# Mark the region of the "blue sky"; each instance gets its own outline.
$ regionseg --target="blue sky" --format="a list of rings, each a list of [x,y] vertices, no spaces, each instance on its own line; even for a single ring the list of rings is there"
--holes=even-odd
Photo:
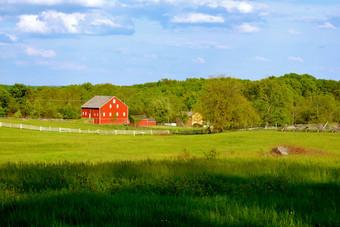
[[[308,0],[247,1],[225,0],[64,0],[0,0],[0,84],[22,83],[28,85],[57,85],[80,84],[85,82],[124,85],[158,81],[163,78],[182,80],[187,78],[216,76],[221,74],[244,79],[258,80],[272,75],[279,76],[292,72],[302,74],[307,73],[319,78],[340,80],[340,0]]]

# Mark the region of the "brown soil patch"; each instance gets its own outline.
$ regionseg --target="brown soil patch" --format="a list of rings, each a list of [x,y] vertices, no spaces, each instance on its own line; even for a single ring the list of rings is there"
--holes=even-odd
[[[327,153],[325,152],[313,150],[302,147],[300,147],[292,145],[287,145],[289,146],[280,146],[287,148],[287,151],[289,155],[327,155]],[[274,151],[276,148],[275,146],[271,151],[270,153],[274,156],[282,156],[278,154]]]

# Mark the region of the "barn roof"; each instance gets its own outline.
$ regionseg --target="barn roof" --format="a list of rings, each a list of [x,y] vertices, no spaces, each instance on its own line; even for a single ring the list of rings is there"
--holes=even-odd
[[[93,98],[88,101],[83,105],[82,104],[81,108],[99,108],[103,106],[103,105],[109,101],[114,97],[116,96],[94,96]]]
[[[157,121],[153,118],[148,118],[148,121],[151,122],[155,122]]]
[[[149,119],[144,115],[133,115],[134,118],[138,118],[142,120],[147,119]]]

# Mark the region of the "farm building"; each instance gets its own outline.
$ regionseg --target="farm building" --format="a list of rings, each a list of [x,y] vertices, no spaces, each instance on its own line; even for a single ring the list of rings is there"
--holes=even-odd
[[[83,109],[81,114],[82,118],[88,118],[92,119],[95,124],[129,124],[128,117],[128,106],[116,97],[114,96],[95,96],[80,107]]]
[[[141,119],[140,120],[138,123],[134,122],[129,123],[133,126],[143,127],[152,126],[156,125],[156,123],[155,119],[151,118],[148,118],[144,115],[132,115],[134,119],[139,119],[137,120]]]
[[[189,118],[188,119],[185,125],[184,122],[179,119],[176,119],[176,125],[178,126],[191,127],[195,125],[195,124],[202,125],[203,125],[203,119],[201,114],[197,112],[190,111],[188,112],[182,112],[186,114],[187,114]]]

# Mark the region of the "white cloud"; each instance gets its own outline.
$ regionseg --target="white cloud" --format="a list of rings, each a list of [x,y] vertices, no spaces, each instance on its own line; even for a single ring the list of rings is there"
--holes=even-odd
[[[85,65],[79,65],[69,62],[64,62],[46,61],[37,61],[35,62],[37,65],[46,66],[54,70],[67,70],[82,71],[87,69],[87,66]]]
[[[18,41],[18,40],[17,36],[16,36],[12,34],[6,33],[1,33],[0,31],[0,42],[2,42],[9,43]]]
[[[131,30],[133,32],[134,28],[128,25],[124,26],[114,20],[110,15],[104,16],[95,12],[92,12],[88,14],[75,12],[69,14],[52,10],[47,11],[43,11],[40,15],[21,15],[20,20],[17,24],[17,29],[22,32],[30,33],[49,34],[55,34],[53,33],[62,34],[111,34],[117,32],[121,34],[123,33],[127,33],[131,34]]]
[[[289,29],[288,32],[289,33],[293,35],[301,35],[302,33],[301,32],[294,29]]]
[[[171,0],[164,0],[167,2],[177,6],[187,6],[195,8],[202,6],[207,6],[211,8],[223,8],[227,10],[229,12],[234,12],[234,11],[246,14],[247,13],[251,13],[257,10],[263,9],[267,8],[267,6],[263,4],[256,3],[252,1],[244,1],[222,0]]]
[[[260,61],[266,61],[266,62],[270,61],[270,60],[264,57],[258,56],[257,57],[256,55],[255,60]]]
[[[226,9],[228,12],[236,10],[242,13],[249,13],[253,11],[254,9],[254,7],[250,3],[243,1],[216,1],[213,3],[207,5],[209,5],[214,8],[215,7],[222,7]]]
[[[245,33],[252,33],[259,32],[260,30],[260,28],[256,26],[254,26],[248,23],[245,23],[241,24],[242,25],[236,27],[236,29],[238,32]]]
[[[51,58],[57,55],[55,53],[53,50],[48,50],[38,49],[31,47],[27,47],[25,51],[26,54],[30,56],[38,56],[46,58]]]
[[[55,5],[68,4],[75,5],[79,5],[89,7],[98,7],[102,6],[107,2],[104,0],[4,0],[5,3],[10,4],[23,4],[42,5],[49,5],[47,6]]]
[[[170,46],[175,47],[181,47],[195,49],[216,49],[225,50],[229,50],[234,49],[231,47],[226,45],[222,45],[216,42],[199,41],[197,42],[191,42],[179,43],[181,42],[173,43],[174,42],[168,43],[166,43],[164,44]]]
[[[31,33],[41,33],[45,34],[48,33],[49,30],[45,22],[39,20],[38,15],[22,15],[18,18],[21,20],[17,23],[17,28],[22,31],[24,32]]]
[[[205,64],[206,62],[206,60],[204,58],[198,57],[194,62],[201,64]]]
[[[216,44],[215,47],[218,49],[226,50],[230,50],[233,49],[233,48],[229,46]]]
[[[25,61],[14,61],[13,63],[18,66],[24,67],[28,66],[28,63]]]
[[[336,27],[332,24],[328,22],[325,22],[324,24],[316,26],[319,28],[331,29],[335,29]]]
[[[96,18],[98,19],[94,19],[91,23],[91,25],[98,26],[103,26],[101,25],[108,26],[115,28],[121,27],[123,26],[111,20],[106,18]]]
[[[224,20],[222,16],[214,16],[206,14],[198,13],[187,13],[189,14],[185,14],[174,16],[171,20],[171,22],[178,23],[224,23]]]
[[[85,20],[85,14],[77,13],[67,14],[59,12],[53,11],[46,11],[41,14],[41,16],[46,22],[49,26],[50,30],[53,30],[57,32],[66,33],[80,33],[80,22]]]
[[[296,57],[290,56],[289,58],[288,56],[288,61],[292,61],[301,62],[305,61],[300,57]]]
[[[56,67],[55,68],[55,69],[64,70],[69,70],[82,71],[87,69],[87,66],[85,65],[77,65],[72,63],[66,62],[62,63],[61,63]]]

